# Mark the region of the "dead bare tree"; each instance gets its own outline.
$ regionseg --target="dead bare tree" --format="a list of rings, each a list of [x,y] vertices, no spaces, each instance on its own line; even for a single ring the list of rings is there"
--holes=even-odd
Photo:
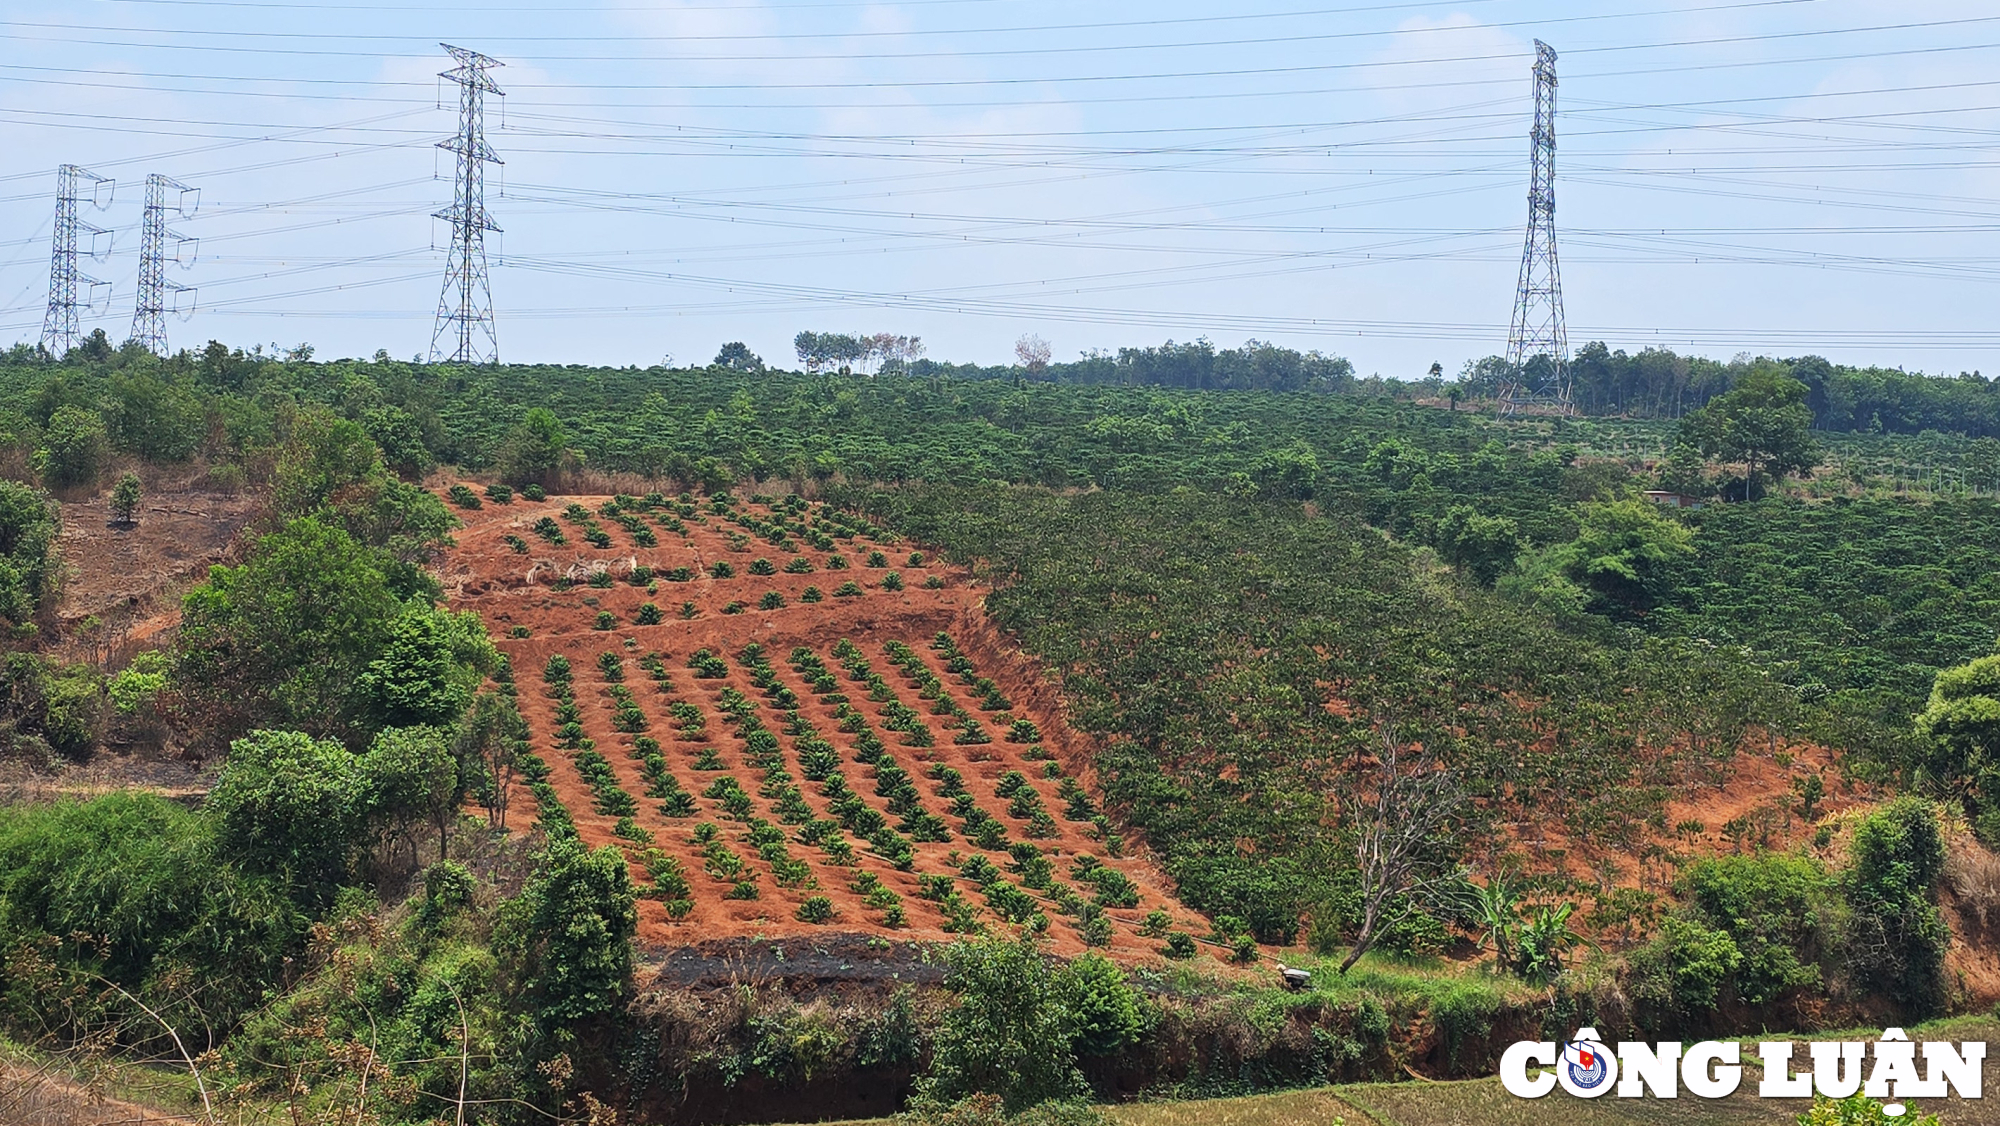
[[[1412,908],[1462,879],[1457,865],[1438,861],[1439,844],[1467,800],[1459,777],[1427,749],[1406,747],[1388,724],[1376,725],[1379,748],[1373,766],[1356,772],[1347,783],[1351,790],[1341,804],[1354,827],[1362,916],[1354,944],[1338,971],[1344,975],[1390,926],[1401,920]]]
[[[1049,342],[1040,336],[1031,334],[1020,337],[1015,344],[1015,351],[1018,363],[1032,376],[1039,377],[1045,372],[1052,358],[1052,348]]]

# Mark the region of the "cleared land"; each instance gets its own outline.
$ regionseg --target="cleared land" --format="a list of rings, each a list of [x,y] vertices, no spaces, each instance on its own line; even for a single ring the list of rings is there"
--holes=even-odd
[[[477,610],[512,662],[534,750],[549,763],[551,785],[589,845],[621,845],[640,885],[666,889],[641,902],[641,946],[667,947],[717,939],[857,932],[939,941],[981,924],[1046,915],[1056,952],[1082,952],[1087,919],[1099,913],[1111,924],[1092,938],[1122,961],[1158,960],[1159,939],[1138,933],[1148,911],[1165,908],[1178,928],[1202,934],[1209,927],[1172,900],[1164,880],[1141,859],[1116,855],[1096,812],[1087,745],[1064,724],[1056,691],[987,622],[968,572],[923,558],[879,528],[819,505],[567,497],[472,509],[442,572],[453,609]],[[566,689],[544,676],[559,655],[570,668]],[[535,803],[524,787],[515,796],[516,819],[530,815]],[[664,868],[687,880],[685,894],[654,878]],[[822,896],[823,922],[801,919]]]

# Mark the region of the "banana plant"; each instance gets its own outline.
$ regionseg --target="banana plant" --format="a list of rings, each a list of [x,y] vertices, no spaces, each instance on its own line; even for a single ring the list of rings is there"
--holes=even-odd
[[[1569,921],[1575,909],[1575,903],[1566,902],[1553,907],[1547,905],[1537,906],[1519,929],[1516,971],[1522,978],[1538,982],[1546,982],[1562,971],[1565,954],[1578,946],[1591,944],[1590,940],[1570,927]]]
[[[1471,914],[1474,922],[1483,930],[1479,941],[1482,950],[1490,944],[1495,951],[1500,966],[1513,967],[1517,935],[1521,923],[1520,914],[1521,891],[1518,884],[1503,875],[1497,875],[1484,885],[1469,884]]]

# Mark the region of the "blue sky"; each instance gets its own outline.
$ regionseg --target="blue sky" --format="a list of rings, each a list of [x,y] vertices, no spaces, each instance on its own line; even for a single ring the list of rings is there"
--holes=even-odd
[[[172,225],[199,245],[178,282],[198,288],[191,316],[168,326],[174,346],[313,343],[321,357],[428,351],[442,273],[452,158],[433,146],[456,125],[441,40],[502,59],[488,137],[506,163],[489,175],[492,287],[504,360],[609,363],[704,362],[728,339],[787,363],[799,329],[921,335],[932,358],[1007,363],[1018,336],[1040,333],[1058,355],[1203,336],[1228,346],[1252,337],[1349,356],[1361,371],[1407,378],[1503,350],[1525,220],[1532,40],[1562,53],[1558,212],[1570,338],[1713,354],[1811,354],[1934,371],[1999,370],[2000,9],[1970,0],[1620,0],[1616,2],[1288,0],[1069,4],[1031,0],[693,0],[605,5],[71,0],[0,4],[9,49],[1,69],[0,341],[40,334],[56,165],[76,162],[118,181],[108,208],[85,217],[115,231],[107,257],[84,268],[112,285],[88,323],[122,340],[130,330],[143,176],[159,171],[200,189],[199,208]]]

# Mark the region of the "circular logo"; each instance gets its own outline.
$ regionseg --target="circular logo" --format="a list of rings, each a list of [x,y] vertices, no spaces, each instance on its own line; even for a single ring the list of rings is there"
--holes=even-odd
[[[1566,1091],[1580,1097],[1594,1097],[1608,1090],[1616,1073],[1615,1058],[1604,1044],[1593,1041],[1576,1041],[1564,1045],[1557,1077]]]

